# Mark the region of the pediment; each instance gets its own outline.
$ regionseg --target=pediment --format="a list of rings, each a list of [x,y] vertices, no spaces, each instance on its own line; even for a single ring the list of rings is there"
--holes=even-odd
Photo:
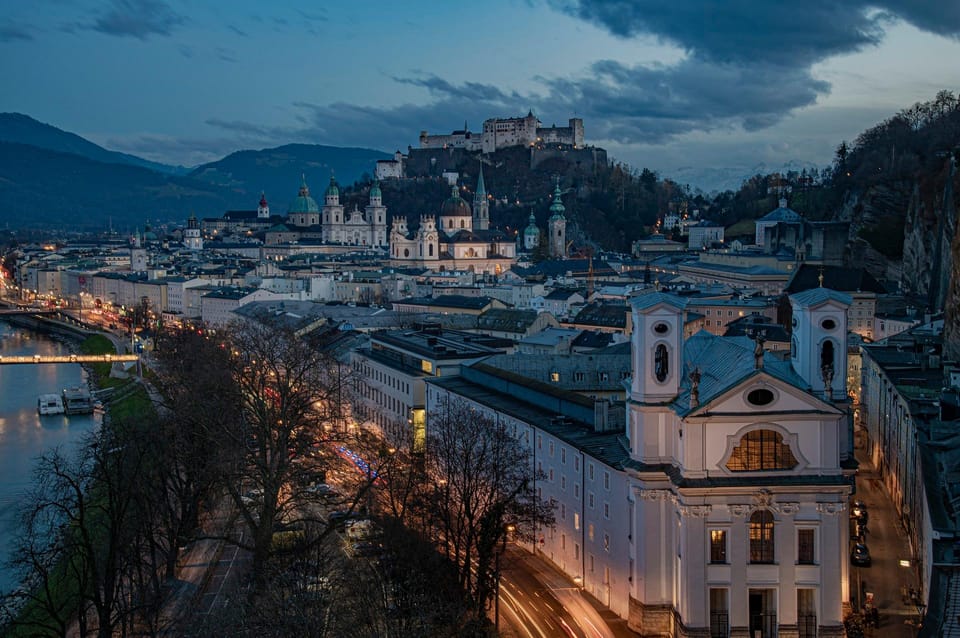
[[[805,413],[818,413],[838,415],[843,412],[835,406],[762,370],[755,372],[688,413],[686,418],[710,415],[744,415],[753,418],[766,414]]]

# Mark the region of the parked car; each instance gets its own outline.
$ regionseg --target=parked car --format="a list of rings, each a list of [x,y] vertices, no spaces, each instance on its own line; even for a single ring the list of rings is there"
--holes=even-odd
[[[851,561],[854,565],[867,567],[871,565],[871,558],[868,547],[862,543],[855,543],[851,551]]]

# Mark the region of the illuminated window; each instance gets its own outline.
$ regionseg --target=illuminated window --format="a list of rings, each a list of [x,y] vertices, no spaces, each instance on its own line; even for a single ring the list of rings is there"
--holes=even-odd
[[[726,466],[730,471],[753,471],[788,470],[796,467],[798,463],[788,444],[784,443],[781,433],[770,430],[761,429],[748,432],[741,438],[739,443],[732,451]]]
[[[750,519],[749,528],[750,550],[750,563],[774,563],[774,521],[772,513],[768,510],[755,510]]]
[[[428,374],[433,372],[433,363],[427,360],[421,360],[421,367],[422,371],[428,373]]]
[[[560,381],[560,373],[557,371],[551,371],[550,376],[550,380],[555,383]]]
[[[727,553],[726,530],[710,530],[710,563],[726,563],[727,559],[726,555]]]

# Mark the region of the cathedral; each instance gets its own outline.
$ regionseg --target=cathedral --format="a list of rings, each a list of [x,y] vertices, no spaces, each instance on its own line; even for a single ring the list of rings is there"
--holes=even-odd
[[[456,186],[452,187],[451,195],[442,205],[438,216],[426,214],[421,215],[418,229],[411,237],[406,218],[394,218],[390,234],[390,265],[397,267],[416,266],[438,271],[456,270],[498,275],[509,269],[516,262],[516,244],[513,238],[498,230],[489,228],[489,204],[481,168],[473,208],[461,197]]]

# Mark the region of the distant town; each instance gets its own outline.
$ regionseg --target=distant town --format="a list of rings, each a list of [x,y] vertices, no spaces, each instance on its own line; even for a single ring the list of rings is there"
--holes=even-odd
[[[532,114],[484,121],[479,132],[420,133],[418,148],[375,163],[371,182],[358,185],[367,204],[349,209],[334,175],[317,184],[291,174],[291,192],[264,194],[248,208],[202,218],[187,214],[179,227],[14,245],[2,261],[1,300],[12,318],[36,327],[48,321],[113,335],[132,352],[152,352],[166,333],[226,334],[242,325],[284,326],[354,374],[350,399],[341,398],[351,427],[372,433],[391,454],[423,455],[443,411],[459,404],[509,433],[523,449],[532,499],[551,512],[540,521],[513,521],[497,540],[535,561],[593,602],[612,623],[596,635],[811,638],[849,635],[876,625],[916,633],[931,613],[956,616],[959,600],[944,593],[957,563],[957,420],[960,416],[960,369],[944,357],[944,313],[846,260],[851,221],[815,220],[792,204],[790,188],[775,189],[778,204],[733,238],[689,201],[667,203],[650,233],[630,238],[630,253],[606,252],[582,234],[571,236],[566,208],[577,189],[560,173],[541,197],[549,201],[549,217],[540,224],[532,211],[525,228],[501,229],[490,216],[496,196],[486,186],[484,156],[508,147],[532,153],[598,156],[585,142],[583,119],[547,128]],[[406,179],[411,153],[468,152],[476,167],[468,182],[455,170],[441,172],[449,196],[421,203],[421,215],[392,218],[382,185]],[[497,601],[496,621],[526,627],[522,609]],[[388,515],[371,499],[368,527]],[[350,554],[380,551],[354,543]]]

